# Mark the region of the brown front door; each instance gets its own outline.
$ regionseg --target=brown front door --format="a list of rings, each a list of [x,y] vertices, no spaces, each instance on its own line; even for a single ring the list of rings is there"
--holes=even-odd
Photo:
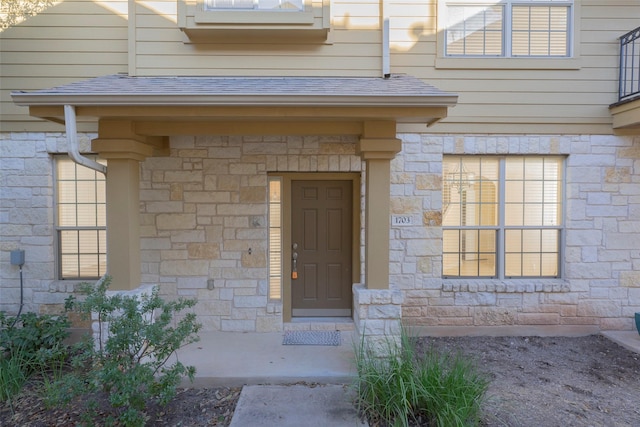
[[[352,304],[352,192],[352,181],[291,181],[292,203],[292,241],[291,246],[293,271],[291,284],[292,316],[350,316]]]

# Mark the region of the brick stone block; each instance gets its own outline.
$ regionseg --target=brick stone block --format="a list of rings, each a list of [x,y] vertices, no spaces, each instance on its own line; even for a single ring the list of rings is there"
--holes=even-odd
[[[618,317],[621,313],[621,307],[620,302],[603,300],[587,300],[578,302],[578,316],[591,317]]]
[[[517,323],[520,325],[558,325],[560,322],[560,316],[556,313],[518,313],[517,318]]]

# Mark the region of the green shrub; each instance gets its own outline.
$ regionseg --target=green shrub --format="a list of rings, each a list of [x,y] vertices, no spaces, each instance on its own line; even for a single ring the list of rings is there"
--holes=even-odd
[[[18,318],[7,316],[4,312],[0,312],[0,402],[8,402],[10,406],[12,399],[16,396],[33,373],[46,371],[51,364],[63,361],[67,356],[67,347],[63,342],[69,335],[68,328],[70,323],[66,316],[38,315],[34,313],[24,313]]]
[[[69,298],[67,306],[86,316],[95,314],[101,332],[105,326],[108,330],[107,337],[100,337],[98,346],[91,340],[84,340],[72,361],[75,371],[65,377],[55,389],[58,396],[49,396],[48,402],[69,402],[73,397],[89,392],[106,394],[113,411],[112,416],[106,419],[111,423],[118,422],[127,426],[143,426],[146,420],[145,408],[154,400],[163,405],[169,402],[175,395],[180,379],[185,375],[193,380],[195,368],[186,366],[176,360],[170,365],[169,360],[180,347],[198,340],[197,333],[200,328],[193,313],[187,313],[179,321],[175,321],[174,315],[182,310],[193,307],[197,301],[189,299],[167,302],[160,298],[156,287],[151,294],[140,298],[120,295],[107,295],[110,277],[96,285],[83,284],[82,288],[87,297],[82,301]],[[89,400],[87,408],[89,412],[96,404]]]
[[[63,342],[69,335],[70,320],[64,315],[39,315],[29,312],[21,315],[17,320],[13,317],[7,317],[4,313],[0,313],[0,347],[6,352],[12,353],[18,351],[23,354],[31,354],[35,356],[43,363],[47,363],[49,358],[56,358],[66,352],[67,347]]]
[[[453,355],[430,350],[424,354],[418,354],[415,344],[403,330],[399,344],[390,339],[385,342],[382,355],[365,344],[364,338],[356,352],[356,363],[358,375],[356,382],[357,396],[359,409],[372,420],[381,421],[394,426],[408,426],[413,424],[446,427],[457,426],[479,426],[482,403],[489,383],[485,376],[478,373],[472,362],[458,354]]]

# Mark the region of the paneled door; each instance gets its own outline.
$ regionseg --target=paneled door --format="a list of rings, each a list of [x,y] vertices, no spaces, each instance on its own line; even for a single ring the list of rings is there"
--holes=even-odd
[[[292,317],[337,316],[351,316],[352,298],[352,217],[353,195],[352,181],[300,181],[291,182],[291,231],[292,276],[291,285]]]

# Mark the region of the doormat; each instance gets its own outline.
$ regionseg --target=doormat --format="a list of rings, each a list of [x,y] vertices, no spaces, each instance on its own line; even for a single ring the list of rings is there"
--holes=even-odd
[[[341,336],[340,331],[285,331],[283,342],[283,345],[312,345],[335,346],[341,346]]]

